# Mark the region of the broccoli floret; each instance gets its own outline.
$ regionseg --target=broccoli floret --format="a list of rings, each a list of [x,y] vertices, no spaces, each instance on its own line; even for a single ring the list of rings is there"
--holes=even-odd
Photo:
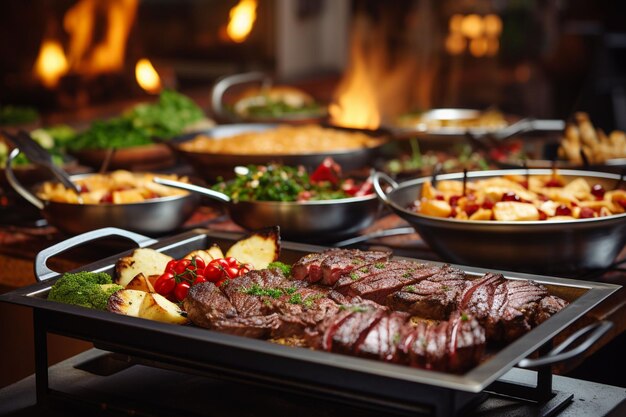
[[[123,289],[122,286],[112,283],[112,277],[106,273],[97,273],[83,271],[75,273],[65,273],[52,287],[48,296],[49,300],[103,310],[106,309],[108,300],[111,295],[118,290]]]
[[[291,275],[291,271],[292,267],[291,266],[281,262],[276,261],[270,263],[267,268],[270,269],[278,269],[282,271],[284,276],[288,277]]]

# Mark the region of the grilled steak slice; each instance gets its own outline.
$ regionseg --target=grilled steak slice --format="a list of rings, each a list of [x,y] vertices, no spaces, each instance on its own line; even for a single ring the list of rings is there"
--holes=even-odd
[[[213,328],[213,323],[218,320],[232,318],[237,315],[237,311],[220,290],[220,289],[210,282],[206,282],[191,287],[186,298],[184,299],[183,304],[184,309],[187,313],[189,319],[196,325],[207,328]]]
[[[420,322],[413,328],[403,334],[402,339],[398,344],[396,361],[420,368],[459,373],[470,369],[480,362],[485,346],[485,332],[475,318],[455,313],[449,321],[436,322],[424,321]]]
[[[359,356],[388,361],[392,361],[396,356],[397,347],[403,335],[408,330],[407,322],[410,316],[402,312],[392,312],[386,314],[373,326],[369,330],[361,343],[355,346],[354,353]]]
[[[468,285],[463,293],[459,306],[460,310],[474,315],[485,328],[488,340],[496,342],[504,341],[508,342],[516,339],[546,319],[566,305],[566,301],[550,295],[544,286],[532,281],[522,280],[507,280],[500,274],[488,273],[483,277]]]
[[[323,334],[322,349],[339,353],[351,354],[367,335],[370,328],[378,322],[385,314],[384,310],[378,309],[364,309],[367,311],[363,311],[356,309],[351,309],[349,314],[339,316],[339,321],[328,327],[327,331]]]
[[[261,316],[272,312],[271,304],[271,300],[279,298],[288,292],[295,291],[296,287],[277,269],[267,270],[252,271],[241,277],[231,281],[226,285],[222,285],[220,288],[235,308],[240,317]]]
[[[452,267],[449,265],[444,265],[438,272],[414,284],[408,285],[404,287],[399,291],[390,294],[386,300],[386,305],[394,310],[405,311],[415,316],[437,320],[444,320],[448,318],[453,311],[457,309],[460,297],[469,282],[465,277],[463,271]]]
[[[450,320],[441,322],[421,321],[415,326],[409,321],[410,315],[406,313],[355,306],[347,309],[319,324],[315,332],[308,332],[310,346],[315,348],[345,354],[354,354],[364,357],[396,362],[426,369],[454,372],[462,372],[473,367],[480,362],[485,346],[485,332],[476,319],[456,313]]]
[[[344,294],[348,293],[350,287],[358,282],[365,282],[377,279],[382,273],[397,270],[403,270],[413,268],[418,268],[421,264],[412,261],[400,260],[393,260],[389,261],[382,261],[364,265],[361,266],[343,274],[341,276],[334,285],[333,289]]]
[[[280,327],[281,321],[279,314],[272,314],[261,316],[239,317],[220,319],[212,323],[212,328],[226,333],[253,338],[268,338],[274,331]]]
[[[292,268],[292,277],[297,280],[305,280],[313,283],[318,281],[325,285],[334,285],[341,275],[361,266],[387,260],[391,254],[380,251],[362,251],[355,249],[331,249],[320,253],[309,254],[297,261]]]
[[[291,275],[293,279],[311,282],[318,282],[322,277],[321,265],[324,259],[328,256],[338,255],[345,251],[344,249],[330,249],[324,252],[307,254],[292,265]]]
[[[428,266],[414,262],[398,261],[392,261],[386,264],[390,269],[384,268],[383,272],[369,276],[354,283],[347,288],[347,297],[361,297],[385,305],[387,296],[394,292],[398,291],[405,286],[417,283],[440,271],[439,267],[433,266]]]
[[[386,262],[390,256],[388,252],[375,251],[345,250],[341,253],[328,256],[321,262],[322,278],[320,283],[324,285],[333,286],[341,276],[346,274],[360,266],[367,265],[373,265],[382,262]]]

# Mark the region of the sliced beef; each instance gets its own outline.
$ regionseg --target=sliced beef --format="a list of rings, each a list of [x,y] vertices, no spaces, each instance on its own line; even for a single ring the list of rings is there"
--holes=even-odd
[[[276,269],[252,271],[242,277],[229,281],[228,285],[222,285],[220,288],[224,294],[235,308],[239,316],[244,317],[261,316],[272,312],[271,304],[272,298],[280,298],[283,294],[283,290],[287,290],[291,288],[296,288],[291,281],[284,277],[281,271]],[[264,291],[272,295],[264,296],[255,295]]]
[[[407,322],[410,317],[407,313],[399,312],[391,312],[386,314],[373,326],[369,330],[361,343],[355,346],[354,353],[358,356],[387,361],[392,361],[396,356],[397,347],[404,334],[408,330]]]
[[[281,325],[281,320],[278,314],[273,313],[268,315],[247,317],[239,317],[220,319],[213,322],[212,327],[213,329],[227,333],[246,337],[257,338],[269,338]]]
[[[210,282],[206,282],[191,287],[186,298],[183,302],[184,309],[187,313],[189,319],[196,325],[207,328],[213,328],[213,324],[216,320],[233,318],[237,316],[237,311],[220,289]]]
[[[462,271],[449,265],[444,265],[438,272],[418,282],[405,286],[399,291],[391,293],[386,300],[386,305],[394,310],[405,311],[415,316],[437,320],[444,320],[448,318],[453,311],[457,309],[460,298],[462,294],[469,282]]]
[[[342,274],[333,287],[333,289],[344,294],[348,293],[351,286],[352,286],[359,282],[365,282],[378,279],[381,274],[399,270],[405,270],[413,268],[418,268],[423,265],[413,261],[399,260],[387,260],[364,265]]]
[[[331,249],[320,253],[309,254],[297,261],[292,268],[292,277],[297,280],[305,280],[312,283],[319,282],[325,285],[334,285],[341,275],[347,273],[356,268],[366,265],[389,259],[390,253],[379,251],[362,251],[355,249]]]
[[[439,267],[404,261],[389,261],[381,272],[364,278],[355,282],[347,288],[347,297],[361,297],[384,305],[388,296],[408,285],[417,283],[431,276],[439,271]]]
[[[322,279],[322,275],[321,264],[327,256],[331,256],[338,255],[345,251],[344,249],[331,249],[323,252],[307,254],[292,265],[291,275],[293,279],[311,282],[316,282]]]
[[[406,313],[352,306],[351,308],[325,320],[319,324],[315,332],[308,332],[311,345],[316,348],[343,354],[348,354],[405,364],[426,369],[454,372],[462,372],[477,365],[481,360],[485,344],[485,332],[476,319],[464,315],[456,314],[448,321],[423,321],[414,326],[410,321],[410,315]]]
[[[402,340],[398,343],[396,361],[420,368],[459,373],[470,369],[479,363],[484,351],[486,338],[484,330],[475,318],[456,313],[447,321],[436,322],[428,321],[422,321],[402,335]]]
[[[361,266],[374,265],[381,262],[385,262],[390,258],[390,253],[379,251],[371,251],[347,250],[340,253],[328,256],[321,262],[322,278],[320,282],[323,285],[333,286],[341,276],[349,273],[353,270]]]
[[[500,274],[488,273],[483,277],[473,282],[467,286],[462,295],[458,310],[472,314],[485,328],[488,340],[496,342],[512,341],[518,338],[562,308],[567,304],[564,300],[550,295],[544,286],[529,280],[507,280]]]

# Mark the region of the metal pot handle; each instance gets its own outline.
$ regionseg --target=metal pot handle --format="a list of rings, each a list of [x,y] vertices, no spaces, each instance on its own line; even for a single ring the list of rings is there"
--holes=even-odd
[[[48,259],[70,249],[88,242],[94,241],[103,238],[117,236],[126,238],[136,243],[138,247],[145,247],[158,242],[149,237],[122,229],[111,227],[107,227],[91,231],[75,236],[51,246],[41,251],[36,255],[35,262],[35,275],[37,280],[41,282],[58,275],[58,273],[54,271],[47,266]]]
[[[5,171],[7,179],[10,184],[14,189],[19,194],[28,201],[40,210],[44,209],[44,203],[40,200],[33,194],[20,184],[15,175],[13,171],[12,164],[13,160],[18,156],[20,152],[19,148],[14,148],[9,154],[6,164]]]
[[[593,345],[609,331],[613,327],[613,323],[608,321],[601,321],[591,324],[579,330],[574,333],[543,357],[532,359],[527,358],[520,361],[517,366],[521,368],[537,368],[551,365],[571,359],[582,354]],[[569,346],[586,337],[587,338],[571,350],[566,350]]]
[[[262,82],[269,79],[268,75],[262,72],[250,72],[246,73],[225,76],[219,79],[214,85],[211,92],[211,103],[212,109],[216,117],[222,119],[226,119],[232,121],[234,120],[233,115],[226,111],[223,106],[223,96],[228,89],[235,85],[257,81]]]
[[[394,189],[400,185],[388,175],[382,172],[375,172],[372,178],[373,187],[379,199],[385,203],[385,204],[389,204],[389,201],[385,192],[380,184],[380,180],[382,179],[390,185]]]

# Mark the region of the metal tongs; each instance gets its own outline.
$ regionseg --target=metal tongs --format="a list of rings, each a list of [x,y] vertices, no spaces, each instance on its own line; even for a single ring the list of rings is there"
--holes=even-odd
[[[78,198],[78,202],[82,204],[82,200],[79,187],[72,181],[68,173],[54,163],[52,155],[30,136],[30,134],[23,130],[19,130],[16,134],[12,134],[6,131],[2,131],[2,134],[18,148],[21,153],[22,151],[31,162],[48,168],[61,183],[76,193]]]
[[[481,147],[490,146],[516,135],[533,132],[562,132],[565,128],[566,124],[564,120],[554,119],[544,119],[524,118],[501,129],[491,132],[481,132],[479,133],[473,132],[471,128],[466,131],[466,136],[473,144],[477,144]]]

